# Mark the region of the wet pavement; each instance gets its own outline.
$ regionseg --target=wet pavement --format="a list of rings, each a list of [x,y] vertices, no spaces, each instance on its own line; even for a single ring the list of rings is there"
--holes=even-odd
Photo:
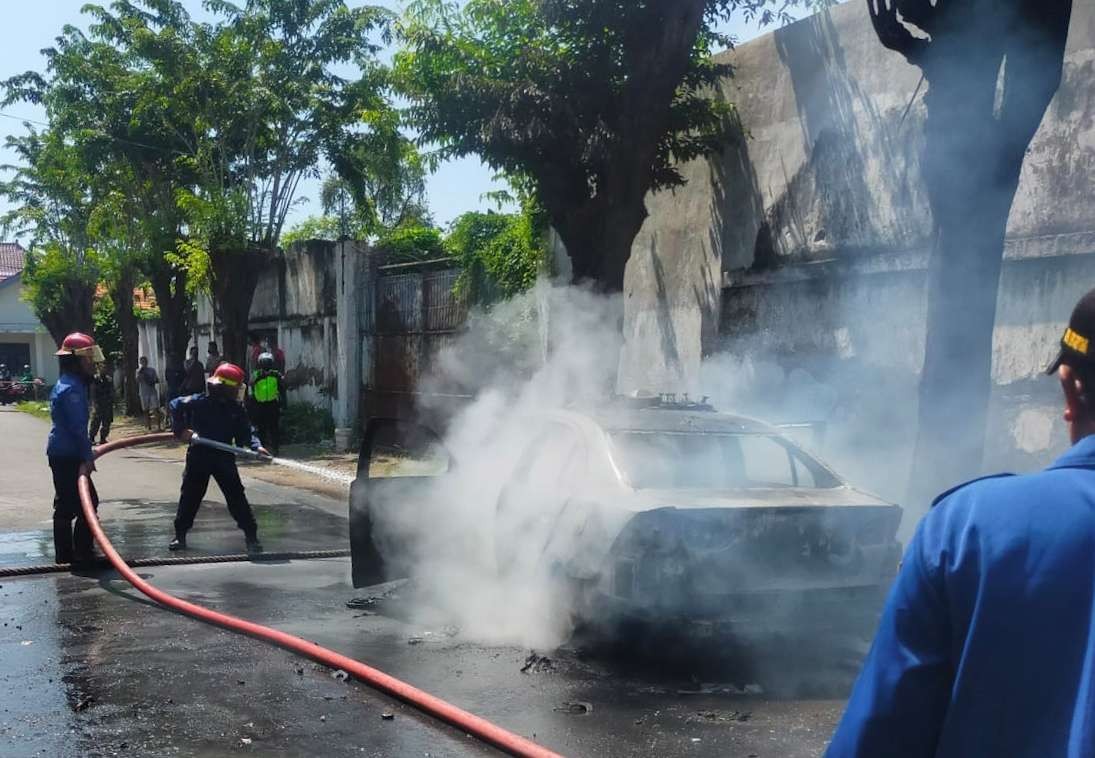
[[[93,575],[57,574],[0,581],[0,755],[162,755],[209,756],[230,754],[362,756],[449,756],[494,754],[477,742],[355,682],[339,681],[329,670],[268,645],[203,624],[151,604],[111,571]],[[161,567],[140,571],[153,584],[180,597],[290,632],[362,660],[569,756],[665,755],[787,757],[819,755],[844,705],[830,690],[824,698],[771,697],[698,660],[669,669],[652,663],[623,663],[570,649],[542,651],[472,644],[442,624],[428,628],[404,619],[398,599],[349,609],[347,601],[370,593],[350,587],[348,559]],[[165,556],[181,467],[136,454],[104,463],[96,479],[103,501],[100,510],[107,530],[123,554],[132,557]],[[267,550],[329,549],[347,547],[344,504],[246,480]],[[48,562],[51,544],[41,488],[29,484],[18,521],[0,512],[0,566]],[[212,490],[189,540],[196,553],[239,552],[243,539]],[[24,420],[0,411],[0,458],[5,465],[45,468],[39,445],[14,441],[46,433]],[[857,660],[854,651],[830,663],[849,682]],[[21,493],[8,491],[5,496],[18,502]]]

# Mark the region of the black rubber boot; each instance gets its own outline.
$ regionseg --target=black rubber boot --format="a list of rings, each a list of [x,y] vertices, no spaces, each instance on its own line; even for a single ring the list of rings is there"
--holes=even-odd
[[[186,539],[185,535],[178,536],[169,543],[168,549],[171,551],[179,551],[187,549]]]

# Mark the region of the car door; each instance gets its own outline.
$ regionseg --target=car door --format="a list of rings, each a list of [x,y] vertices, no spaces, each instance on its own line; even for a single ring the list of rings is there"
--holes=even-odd
[[[585,445],[576,430],[562,423],[553,421],[546,424],[534,437],[523,453],[500,494],[496,509],[495,532],[495,555],[499,571],[504,575],[536,570],[553,531],[569,499],[582,479],[585,467]]]
[[[349,508],[353,587],[363,587],[405,576],[414,556],[414,541],[422,523],[430,523],[438,506],[438,489],[451,466],[451,457],[436,433],[425,426],[398,419],[372,419],[368,424],[359,455],[357,476],[352,485]]]

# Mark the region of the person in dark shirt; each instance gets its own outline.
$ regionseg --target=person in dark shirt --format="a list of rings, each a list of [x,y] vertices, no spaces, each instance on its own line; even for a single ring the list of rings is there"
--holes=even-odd
[[[245,447],[268,455],[253,430],[239,396],[245,384],[243,370],[230,362],[217,367],[208,381],[206,393],[181,397],[172,401],[170,407],[176,436],[187,443],[195,435],[222,443]],[[244,533],[247,551],[253,553],[263,551],[257,535],[257,525],[238,472],[235,456],[231,453],[192,444],[187,453],[180,498],[174,524],[175,537],[168,547],[173,551],[187,549],[186,535],[191,528],[207,489],[210,477],[215,479],[225,498],[229,512]]]
[[[111,368],[106,362],[99,365],[99,371],[93,382],[92,389],[93,408],[89,432],[89,438],[93,443],[97,433],[99,436],[99,444],[105,444],[108,440],[110,429],[113,422],[115,391]]]
[[[104,360],[101,350],[90,336],[76,332],[66,336],[57,352],[60,375],[50,394],[50,412],[52,424],[46,450],[55,490],[53,520],[55,559],[60,564],[78,564],[90,562],[94,558],[91,532],[84,518],[78,491],[78,481],[81,473],[89,474],[95,470],[94,454],[88,432],[89,415],[88,400],[88,386],[92,380],[94,363]],[[96,509],[98,505],[98,496],[92,484],[91,495]]]
[[[189,357],[184,364],[185,378],[182,385],[182,395],[200,394],[205,389],[205,367],[199,359],[199,350],[197,346],[190,347]]]

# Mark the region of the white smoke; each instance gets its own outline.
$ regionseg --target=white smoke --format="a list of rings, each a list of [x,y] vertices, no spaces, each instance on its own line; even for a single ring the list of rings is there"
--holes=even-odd
[[[522,503],[522,512],[500,520],[496,512],[499,494],[539,429],[537,420],[554,410],[592,405],[614,391],[621,344],[619,298],[596,295],[587,290],[540,282],[531,292],[472,315],[467,334],[439,355],[424,390],[442,392],[456,384],[477,390],[475,398],[451,423],[442,442],[453,460],[452,470],[415,499],[412,509],[401,504],[409,498],[396,492],[373,509],[378,538],[402,553],[415,584],[420,622],[455,624],[463,635],[481,642],[549,647],[562,643],[570,629],[570,618],[558,601],[558,586],[539,560],[521,561],[502,572],[496,557],[500,548],[538,554],[537,546],[524,544],[528,523],[542,516],[535,502]]]

